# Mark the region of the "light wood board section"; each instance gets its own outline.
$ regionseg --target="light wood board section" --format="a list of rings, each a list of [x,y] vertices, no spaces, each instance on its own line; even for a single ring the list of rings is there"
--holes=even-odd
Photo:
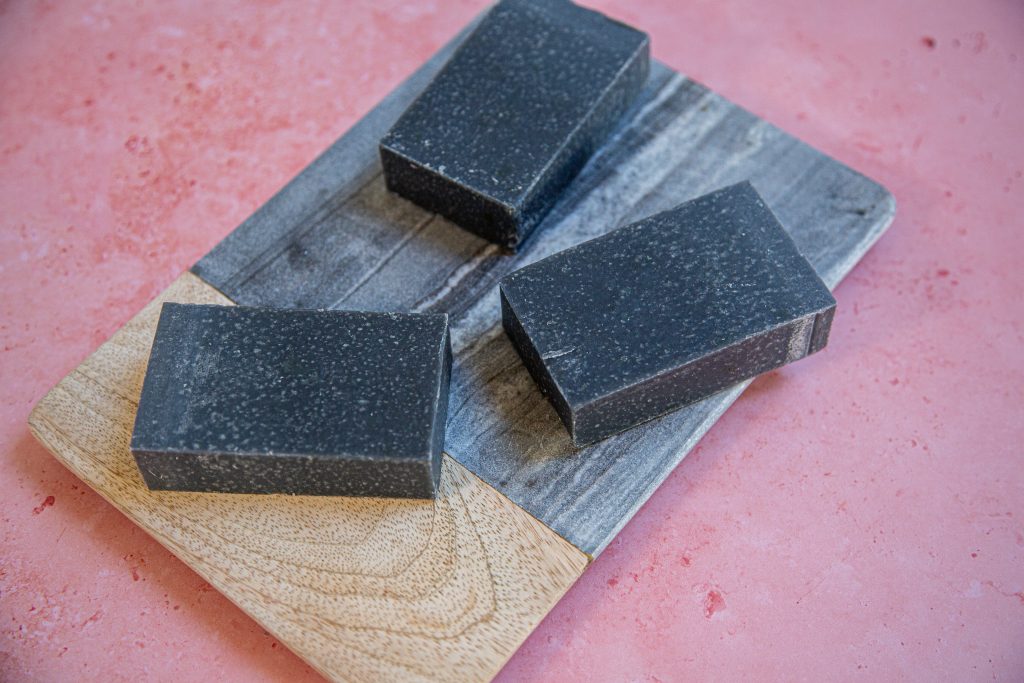
[[[227,298],[192,274],[183,275],[43,398],[30,416],[31,432],[72,471],[325,676],[338,681],[477,681],[490,679],[587,566],[588,557],[445,455],[438,500],[434,501],[151,492],[145,486],[127,448],[161,301],[231,304]]]
[[[883,187],[657,61],[638,102],[516,255],[502,254],[496,246],[385,190],[377,149],[379,139],[440,68],[461,37],[455,38],[270,200],[194,266],[194,272],[241,304],[284,307],[443,312],[450,314],[454,359],[445,450],[457,461],[583,551],[596,557],[741,392],[745,384],[583,449],[575,449],[557,415],[536,386],[501,329],[496,282],[507,273],[553,253],[712,190],[746,179],[753,182],[825,282],[833,288],[892,222],[894,199]]]

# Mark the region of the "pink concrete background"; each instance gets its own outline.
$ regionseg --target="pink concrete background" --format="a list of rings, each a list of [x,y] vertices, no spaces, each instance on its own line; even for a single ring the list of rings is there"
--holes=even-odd
[[[891,187],[901,206],[894,226],[837,292],[839,311],[828,351],[758,381],[671,477],[506,666],[501,681],[870,680],[1024,680],[1024,314],[1024,220],[1024,4],[1018,1],[655,1],[599,0],[600,8],[652,32],[656,56]],[[6,681],[313,680],[317,675],[226,600],[67,472],[30,438],[25,423],[30,408],[52,385],[348,127],[484,5],[483,0],[213,3],[14,2],[0,2],[0,420],[0,678]]]

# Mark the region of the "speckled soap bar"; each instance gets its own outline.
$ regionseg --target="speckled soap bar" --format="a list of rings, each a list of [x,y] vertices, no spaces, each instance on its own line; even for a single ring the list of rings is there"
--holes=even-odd
[[[480,22],[423,93],[413,102],[379,144],[386,184],[391,190],[489,240],[514,250],[552,207],[557,198],[609,134],[641,90],[649,72],[649,39],[644,33],[565,0],[501,0]]]
[[[826,344],[835,307],[835,299],[751,184],[741,182],[548,257],[511,274],[500,282],[503,326],[536,381],[548,396],[577,446],[589,444],[715,393],[737,383],[820,350]]]
[[[141,395],[130,447],[145,481],[151,489],[235,493],[273,493],[424,498],[433,497],[438,484],[447,410],[451,357],[447,315],[309,311],[166,303],[162,308]]]

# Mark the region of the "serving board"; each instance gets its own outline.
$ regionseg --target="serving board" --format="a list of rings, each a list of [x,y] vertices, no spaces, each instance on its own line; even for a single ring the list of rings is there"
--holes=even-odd
[[[887,190],[665,66],[655,63],[641,99],[517,254],[512,255],[384,190],[376,141],[437,72],[471,24],[43,398],[30,417],[30,429],[58,459],[323,674],[334,680],[487,680],[497,672],[522,641],[743,389],[745,384],[588,448],[576,449],[501,331],[496,282],[501,276],[535,260],[726,184],[751,179],[830,288],[836,285],[888,226],[896,208]],[[127,446],[161,301],[289,307],[449,312],[455,357],[441,489],[437,501],[417,501],[151,492],[144,486]]]

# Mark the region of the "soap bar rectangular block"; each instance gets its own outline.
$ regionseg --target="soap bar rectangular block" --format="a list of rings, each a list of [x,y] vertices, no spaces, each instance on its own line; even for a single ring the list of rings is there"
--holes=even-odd
[[[836,300],[750,183],[740,182],[556,254],[510,274],[500,282],[503,326],[530,372],[554,406],[577,446],[589,444],[715,393],[737,383],[820,350],[826,345]]]
[[[565,0],[502,0],[481,21],[418,99],[414,101],[381,141],[380,152],[387,188],[485,238],[513,250],[530,233],[612,130],[641,90],[649,72],[649,39],[644,33]]]
[[[141,395],[130,447],[146,483],[152,489],[186,491],[431,498],[438,485],[447,411],[451,356],[447,316],[339,311],[309,311],[166,303],[162,308]]]

